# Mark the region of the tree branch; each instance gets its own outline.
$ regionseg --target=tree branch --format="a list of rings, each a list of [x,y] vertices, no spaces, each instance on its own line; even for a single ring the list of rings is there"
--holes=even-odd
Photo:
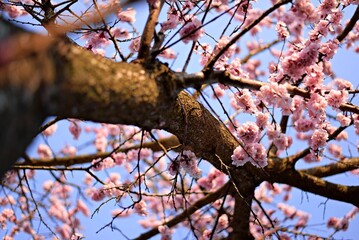
[[[155,30],[155,27],[157,23],[160,12],[164,3],[164,0],[158,0],[153,4],[149,3],[150,12],[144,29],[142,33],[139,50],[138,55],[138,59],[148,59],[150,56],[150,45],[152,41]]]
[[[322,166],[315,167],[301,170],[299,170],[299,172],[310,175],[320,178],[331,176],[349,171],[359,168],[359,158],[346,158],[335,163],[329,164]]]
[[[359,207],[359,186],[347,186],[339,184],[335,184],[314,176],[299,171],[286,169],[288,170],[278,173],[272,174],[269,181],[287,184],[305,191],[325,197],[331,199],[353,204],[354,206]]]
[[[203,84],[209,84],[220,83],[225,85],[230,86],[246,89],[255,90],[260,90],[261,87],[267,85],[268,83],[263,82],[256,80],[237,77],[232,76],[228,72],[224,71],[214,71],[207,75],[203,72],[199,72],[191,74],[181,73],[176,73],[177,77],[184,88],[191,87],[197,88]],[[301,88],[287,84],[286,85],[287,91],[292,95],[296,95],[300,96],[304,98],[310,98],[310,92]],[[346,103],[341,105],[339,109],[343,111],[346,111],[359,114],[359,107],[350,103]]]
[[[230,184],[228,181],[226,184],[216,191],[207,195],[191,205],[190,207],[186,209],[181,213],[176,216],[170,220],[162,224],[164,227],[165,225],[170,228],[187,219],[191,214],[205,206],[210,203],[211,203],[220,198],[226,193]],[[154,236],[159,233],[158,228],[157,226],[149,231],[142,234],[138,237],[133,240],[143,240],[148,239]]]
[[[221,49],[209,62],[206,66],[205,69],[210,70],[208,69],[212,69],[214,65],[221,56],[234,44],[243,36],[248,32],[254,27],[258,25],[262,20],[281,6],[291,2],[291,0],[282,0],[273,5],[272,7],[268,9],[260,16],[231,39],[226,46]]]
[[[342,32],[338,37],[337,35],[337,40],[340,42],[342,42],[346,37],[349,33],[354,27],[359,18],[359,6],[357,6],[356,10],[353,15],[349,22]]]
[[[17,163],[14,167],[22,167],[27,165],[36,166],[66,166],[66,167],[78,164],[90,163],[93,159],[104,158],[111,156],[111,152],[107,152],[103,153],[90,154],[71,157],[67,157],[48,159],[38,159],[30,158],[25,161]],[[136,149],[145,148],[149,148],[153,151],[162,151],[162,149],[159,145],[158,142],[163,145],[166,149],[180,145],[180,144],[176,136],[171,136],[171,137],[159,139],[157,143],[156,141],[150,142],[146,142],[142,144],[138,144],[130,147],[118,149],[115,153],[122,152],[126,153],[131,150]]]

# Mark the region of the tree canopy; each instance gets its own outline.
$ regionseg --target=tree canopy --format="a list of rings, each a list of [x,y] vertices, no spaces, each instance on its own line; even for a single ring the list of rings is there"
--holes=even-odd
[[[352,79],[343,79],[333,71],[332,62],[340,51],[359,52],[359,9],[357,1],[326,0],[319,2],[304,0],[284,0],[265,3],[250,1],[173,1],[151,0],[141,3],[93,0],[82,2],[74,0],[56,2],[31,0],[18,1],[2,0],[0,4],[0,124],[3,128],[0,137],[1,176],[0,217],[1,228],[6,230],[3,239],[16,239],[19,234],[29,235],[34,239],[80,239],[87,229],[82,223],[84,218],[101,214],[108,219],[108,224],[98,225],[98,231],[114,231],[113,235],[128,238],[125,229],[115,225],[118,219],[141,215],[139,223],[145,230],[134,239],[148,239],[158,234],[163,239],[170,239],[175,230],[189,229],[188,239],[264,239],[268,237],[287,239],[298,237],[313,239],[331,238],[350,228],[350,222],[359,211],[359,185],[331,181],[332,176],[346,174],[357,180],[359,172],[358,144],[359,124],[358,90],[354,71]],[[341,217],[331,216],[324,220],[328,235],[310,231],[310,213],[289,204],[293,188],[320,196],[326,201],[336,200],[353,207]],[[147,4],[148,12],[136,12],[132,4]],[[140,33],[135,26],[136,18],[146,18]],[[27,25],[42,28],[46,33],[22,29]],[[102,211],[105,205],[114,206],[112,214]],[[59,148],[51,145],[52,137],[63,145]],[[26,151],[32,142],[37,154]]]

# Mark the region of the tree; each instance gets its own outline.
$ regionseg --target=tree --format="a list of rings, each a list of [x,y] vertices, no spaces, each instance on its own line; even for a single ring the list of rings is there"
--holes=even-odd
[[[355,46],[359,33],[357,1],[326,0],[315,3],[305,0],[272,1],[268,6],[250,1],[148,1],[148,18],[141,34],[135,29],[135,10],[115,1],[91,2],[84,5],[76,1],[49,2],[51,1],[1,1],[0,6],[3,12],[0,36],[0,124],[3,128],[0,143],[2,189],[0,222],[6,231],[3,239],[15,239],[20,231],[34,238],[77,239],[82,231],[80,215],[90,216],[89,201],[101,203],[91,211],[95,214],[111,201],[117,205],[107,225],[99,226],[99,230],[111,229],[122,232],[115,224],[118,218],[131,216],[136,213],[143,216],[142,226],[150,228],[135,239],[147,239],[158,234],[168,240],[175,227],[189,228],[192,233],[188,238],[211,239],[263,239],[271,236],[282,240],[297,236],[320,240],[318,233],[307,231],[310,215],[286,203],[293,188],[320,196],[352,205],[353,209],[341,218],[329,217],[326,227],[333,230],[324,238],[346,229],[359,210],[359,187],[330,181],[327,177],[347,173],[358,176],[359,163],[356,146],[348,138],[348,134],[359,134],[359,107],[355,105],[357,90],[353,85],[354,81],[338,78],[332,70],[331,61],[338,51],[346,48],[358,52]],[[60,150],[52,149],[48,142],[59,126],[67,126],[73,138],[78,140],[77,147],[67,145]],[[180,64],[183,69],[176,71],[171,65],[179,55],[172,49],[184,45],[189,52]],[[48,34],[31,33],[6,20],[43,27]],[[36,136],[45,139],[37,148],[38,156],[26,154],[26,149]],[[197,55],[203,70],[192,73],[187,70]],[[91,138],[92,153],[81,151],[80,145]],[[211,33],[211,23],[222,20],[222,28]],[[42,183],[36,183],[36,176],[44,174],[50,179]],[[355,11],[348,20],[344,14],[348,8]],[[161,21],[161,11],[168,17]],[[308,164],[306,169],[297,166],[304,163]],[[268,63],[268,67],[260,66],[263,61]],[[257,40],[265,35],[266,41]],[[246,47],[240,44],[248,40]],[[86,121],[102,123],[95,125]]]

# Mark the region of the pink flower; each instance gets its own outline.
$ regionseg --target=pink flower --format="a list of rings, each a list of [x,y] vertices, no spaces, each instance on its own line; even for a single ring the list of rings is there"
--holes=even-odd
[[[313,121],[309,119],[305,119],[301,118],[302,119],[298,119],[294,124],[295,129],[299,132],[307,132],[313,129],[314,129],[314,123]]]
[[[235,95],[236,105],[237,103],[238,108],[242,109],[247,113],[253,113],[257,111],[257,108],[254,101],[253,97],[251,93],[248,89],[243,89],[239,91]]]
[[[137,20],[135,18],[136,12],[133,8],[129,8],[123,11],[119,11],[118,15],[117,13],[117,17],[120,21],[124,22],[133,23]]]
[[[160,56],[166,59],[175,59],[176,57],[176,52],[173,50],[168,48],[163,51],[161,51],[161,52],[159,56]]]
[[[175,29],[179,23],[179,17],[176,9],[171,7],[171,8],[168,9],[167,17],[167,21],[161,23],[161,32],[164,32],[171,29]]]
[[[51,180],[48,180],[44,182],[43,185],[43,189],[47,192],[48,192],[53,188],[54,184],[55,183]]]
[[[51,125],[45,129],[42,133],[43,135],[47,137],[53,135],[57,129],[57,127],[58,127],[56,123],[55,123]]]
[[[286,39],[289,35],[289,34],[286,23],[285,23],[282,21],[278,21],[276,25],[276,26],[275,30],[277,31],[279,39],[282,39],[280,40]]]
[[[346,80],[340,78],[336,78],[334,81],[336,85],[338,90],[353,90],[353,86],[352,83]]]
[[[138,52],[139,50],[140,44],[140,40],[142,40],[138,37],[134,39],[133,39],[130,44],[129,47],[129,48],[131,52],[131,53]]]
[[[339,123],[342,125],[340,126],[349,126],[351,122],[351,119],[343,114],[344,113],[338,113],[336,117],[336,120],[340,122]]]
[[[72,157],[76,155],[77,151],[77,149],[73,146],[66,145],[61,151],[61,153],[65,155],[66,156]]]
[[[105,152],[107,147],[108,141],[106,137],[104,136],[97,136],[94,143],[96,149],[100,152]]]
[[[278,203],[277,207],[281,210],[286,217],[291,218],[291,219],[295,217],[296,211],[297,211],[295,207],[287,205],[287,204],[282,203]]]
[[[285,150],[289,148],[293,142],[291,137],[286,135],[282,133],[277,136],[277,137],[273,139],[273,142],[278,149],[281,150]]]
[[[43,159],[48,159],[52,158],[53,155],[51,150],[49,146],[48,145],[40,144],[39,145],[37,149],[37,152],[40,158]]]
[[[70,122],[69,129],[70,133],[72,134],[74,139],[76,140],[78,139],[80,135],[82,130],[80,125],[79,121],[75,120],[73,120]]]
[[[334,144],[330,144],[328,147],[328,149],[329,153],[335,157],[336,158],[340,158],[342,155],[342,148],[338,145]]]
[[[124,39],[130,38],[130,34],[127,29],[117,28],[112,28],[111,30],[111,34],[116,38],[123,38],[121,39],[126,38]]]
[[[243,126],[238,127],[237,132],[237,136],[238,136],[240,140],[242,140],[244,144],[251,143],[258,141],[260,136],[259,133],[260,133],[259,128],[255,123],[251,122],[247,122],[242,125]]]
[[[323,147],[325,146],[329,136],[327,131],[323,129],[316,129],[313,133],[312,137],[311,138],[311,146],[313,150],[317,150],[318,148]]]
[[[112,155],[112,157],[114,160],[116,165],[121,165],[126,161],[127,157],[127,155],[125,153],[121,152],[117,153],[116,153]]]
[[[19,6],[17,6],[10,4],[5,4],[5,11],[9,14],[10,18],[16,18],[20,16],[22,16],[27,14],[28,13]]]
[[[262,130],[267,126],[269,117],[270,116],[269,113],[265,113],[259,112],[256,115],[256,123],[260,130]]]
[[[147,209],[147,205],[145,201],[141,200],[141,201],[135,204],[134,208],[135,212],[142,216],[147,216],[148,214]]]
[[[158,227],[158,231],[160,232],[161,236],[161,240],[171,240],[172,238],[171,236],[173,232],[172,228],[171,230],[167,225],[162,226],[164,225],[162,225]]]
[[[329,60],[333,58],[333,57],[337,51],[339,43],[338,40],[330,40],[327,42],[322,44],[319,50],[319,52],[323,54],[325,60]]]
[[[192,41],[196,41],[203,35],[204,31],[203,27],[202,29],[202,24],[199,20],[194,17],[191,17],[191,18],[187,15],[186,14],[187,19],[186,23],[185,23],[180,31],[180,35],[182,39],[183,42],[187,44],[188,42]]]
[[[348,91],[344,90],[330,90],[329,94],[327,96],[326,94],[326,99],[328,102],[328,104],[334,108],[338,108],[343,104],[347,102],[348,96]]]
[[[90,212],[88,208],[85,203],[81,200],[78,200],[77,202],[77,206],[76,206],[78,210],[84,214],[86,216],[90,216]]]
[[[317,93],[312,93],[310,98],[306,105],[308,110],[309,115],[311,118],[315,123],[319,123],[323,122],[326,118],[326,112],[325,110],[328,104],[326,98]]]
[[[248,143],[250,144],[245,144],[243,147],[239,146],[235,149],[232,156],[231,155],[232,160],[232,164],[236,166],[243,166],[245,163],[250,162],[255,166],[258,167],[265,167],[267,164],[267,157],[266,150],[262,144],[256,143]],[[245,149],[242,148],[244,147]]]

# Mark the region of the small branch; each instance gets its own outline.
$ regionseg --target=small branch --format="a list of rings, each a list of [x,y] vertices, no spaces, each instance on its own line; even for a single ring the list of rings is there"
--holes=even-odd
[[[187,219],[187,217],[196,211],[200,209],[206,205],[215,201],[223,196],[227,191],[230,184],[228,181],[226,184],[216,191],[207,195],[193,204],[182,212],[170,220],[166,222],[163,223],[163,226],[167,226],[170,228]],[[159,227],[154,227],[149,231],[142,234],[138,237],[133,240],[140,240],[149,239],[159,233],[158,228]]]
[[[284,0],[275,4],[270,8],[268,9],[260,16],[249,25],[231,39],[226,46],[221,49],[212,59],[206,66],[204,69],[208,69],[206,70],[212,69],[214,65],[221,56],[234,44],[243,36],[248,32],[254,27],[258,25],[262,20],[281,6],[291,2],[291,0]]]
[[[68,157],[49,159],[36,159],[30,158],[23,162],[18,163],[12,168],[23,168],[30,165],[33,167],[47,167],[62,166],[66,166],[66,167],[78,164],[90,163],[93,160],[99,158],[104,158],[110,156],[111,154],[109,151],[104,153],[100,153],[84,155],[72,157]],[[126,148],[119,149],[114,153],[122,152],[126,153],[127,152],[134,149],[139,149],[140,147],[145,148],[149,148],[153,151],[162,151],[161,145],[166,148],[171,148],[180,144],[176,136],[171,136],[171,137],[160,139],[156,142],[157,141],[143,143],[142,146],[139,144]]]
[[[141,37],[140,45],[138,55],[138,59],[147,59],[151,56],[150,53],[150,47],[153,37],[155,31],[155,27],[157,23],[159,15],[161,11],[164,1],[162,0],[157,0],[152,6],[150,3],[150,10],[146,24]]]
[[[356,9],[356,10],[349,22],[345,28],[339,36],[337,36],[337,40],[340,42],[342,42],[349,33],[354,27],[359,18],[359,5]]]
[[[252,57],[266,50],[267,49],[268,49],[278,43],[282,41],[278,40],[275,40],[267,44],[263,45],[256,49],[252,51],[250,51],[248,55],[247,55],[242,59],[241,60],[241,64],[243,64],[247,63],[248,60]]]
[[[331,176],[349,171],[359,168],[359,158],[346,158],[348,159],[341,160],[335,163],[322,166],[315,167],[302,170],[299,171],[299,172],[317,177],[321,178]]]

